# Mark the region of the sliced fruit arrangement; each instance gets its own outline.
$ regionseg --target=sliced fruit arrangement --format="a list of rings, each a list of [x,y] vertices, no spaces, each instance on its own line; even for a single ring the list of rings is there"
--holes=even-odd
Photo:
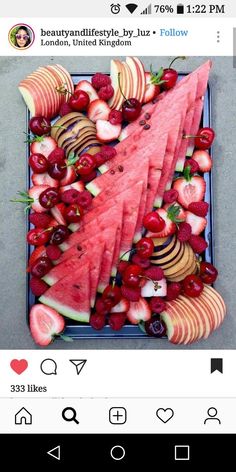
[[[137,57],[127,57],[126,61],[112,60],[110,76],[97,71],[90,80],[81,80],[74,87],[70,75],[59,65],[42,67],[22,81],[19,88],[33,116],[29,123],[30,165],[32,185],[28,192],[21,192],[14,201],[25,203],[30,211],[29,218],[31,226],[26,239],[33,249],[26,269],[30,276],[30,289],[37,299],[30,313],[30,329],[35,342],[45,347],[58,335],[66,340],[63,333],[68,318],[77,323],[90,323],[91,329],[102,330],[106,325],[118,332],[127,323],[139,326],[146,334],[157,338],[167,336],[171,343],[186,344],[205,338],[222,323],[225,316],[225,305],[220,295],[211,286],[218,277],[217,269],[203,258],[208,245],[204,236],[210,204],[205,201],[206,185],[203,173],[211,171],[212,163],[210,148],[216,133],[210,128],[201,128],[202,109],[211,65],[210,60],[180,80],[172,62],[168,68],[161,67],[156,73],[144,69],[142,62]]]

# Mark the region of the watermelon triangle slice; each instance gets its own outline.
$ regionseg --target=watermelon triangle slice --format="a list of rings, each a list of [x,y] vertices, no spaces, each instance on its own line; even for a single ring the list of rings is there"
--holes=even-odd
[[[88,263],[87,263],[72,273],[64,277],[46,291],[40,298],[40,302],[53,308],[61,314],[71,319],[81,322],[88,323],[90,316],[90,274],[89,276],[90,267]]]
[[[87,250],[79,254],[78,255],[78,250],[76,256],[69,258],[52,268],[50,272],[43,277],[43,280],[51,286],[53,285],[70,273],[72,273],[78,269],[81,265],[86,264],[86,262],[90,261],[90,292],[91,304],[92,308],[94,305],[100,274],[102,260],[104,252],[105,244],[104,242],[94,245],[94,241]]]

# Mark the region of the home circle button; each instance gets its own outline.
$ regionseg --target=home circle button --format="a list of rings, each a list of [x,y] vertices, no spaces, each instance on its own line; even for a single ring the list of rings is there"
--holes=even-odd
[[[112,447],[110,451],[111,458],[117,461],[124,459],[125,455],[125,450],[122,446],[118,445],[116,445]]]

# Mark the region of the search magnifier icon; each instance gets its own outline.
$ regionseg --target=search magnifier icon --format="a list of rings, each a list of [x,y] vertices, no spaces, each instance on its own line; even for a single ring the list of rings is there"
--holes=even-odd
[[[67,407],[63,409],[62,414],[62,418],[66,421],[70,422],[73,421],[77,424],[79,424],[79,421],[78,421],[76,416],[77,414],[75,409],[71,407]]]

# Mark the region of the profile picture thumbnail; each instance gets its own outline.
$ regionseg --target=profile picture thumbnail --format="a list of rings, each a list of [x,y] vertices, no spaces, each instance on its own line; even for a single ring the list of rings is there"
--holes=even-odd
[[[24,50],[29,48],[33,44],[35,37],[34,31],[33,30],[29,25],[25,24],[21,23],[23,24],[19,24],[15,25],[10,29],[8,37],[10,44],[16,49]]]

